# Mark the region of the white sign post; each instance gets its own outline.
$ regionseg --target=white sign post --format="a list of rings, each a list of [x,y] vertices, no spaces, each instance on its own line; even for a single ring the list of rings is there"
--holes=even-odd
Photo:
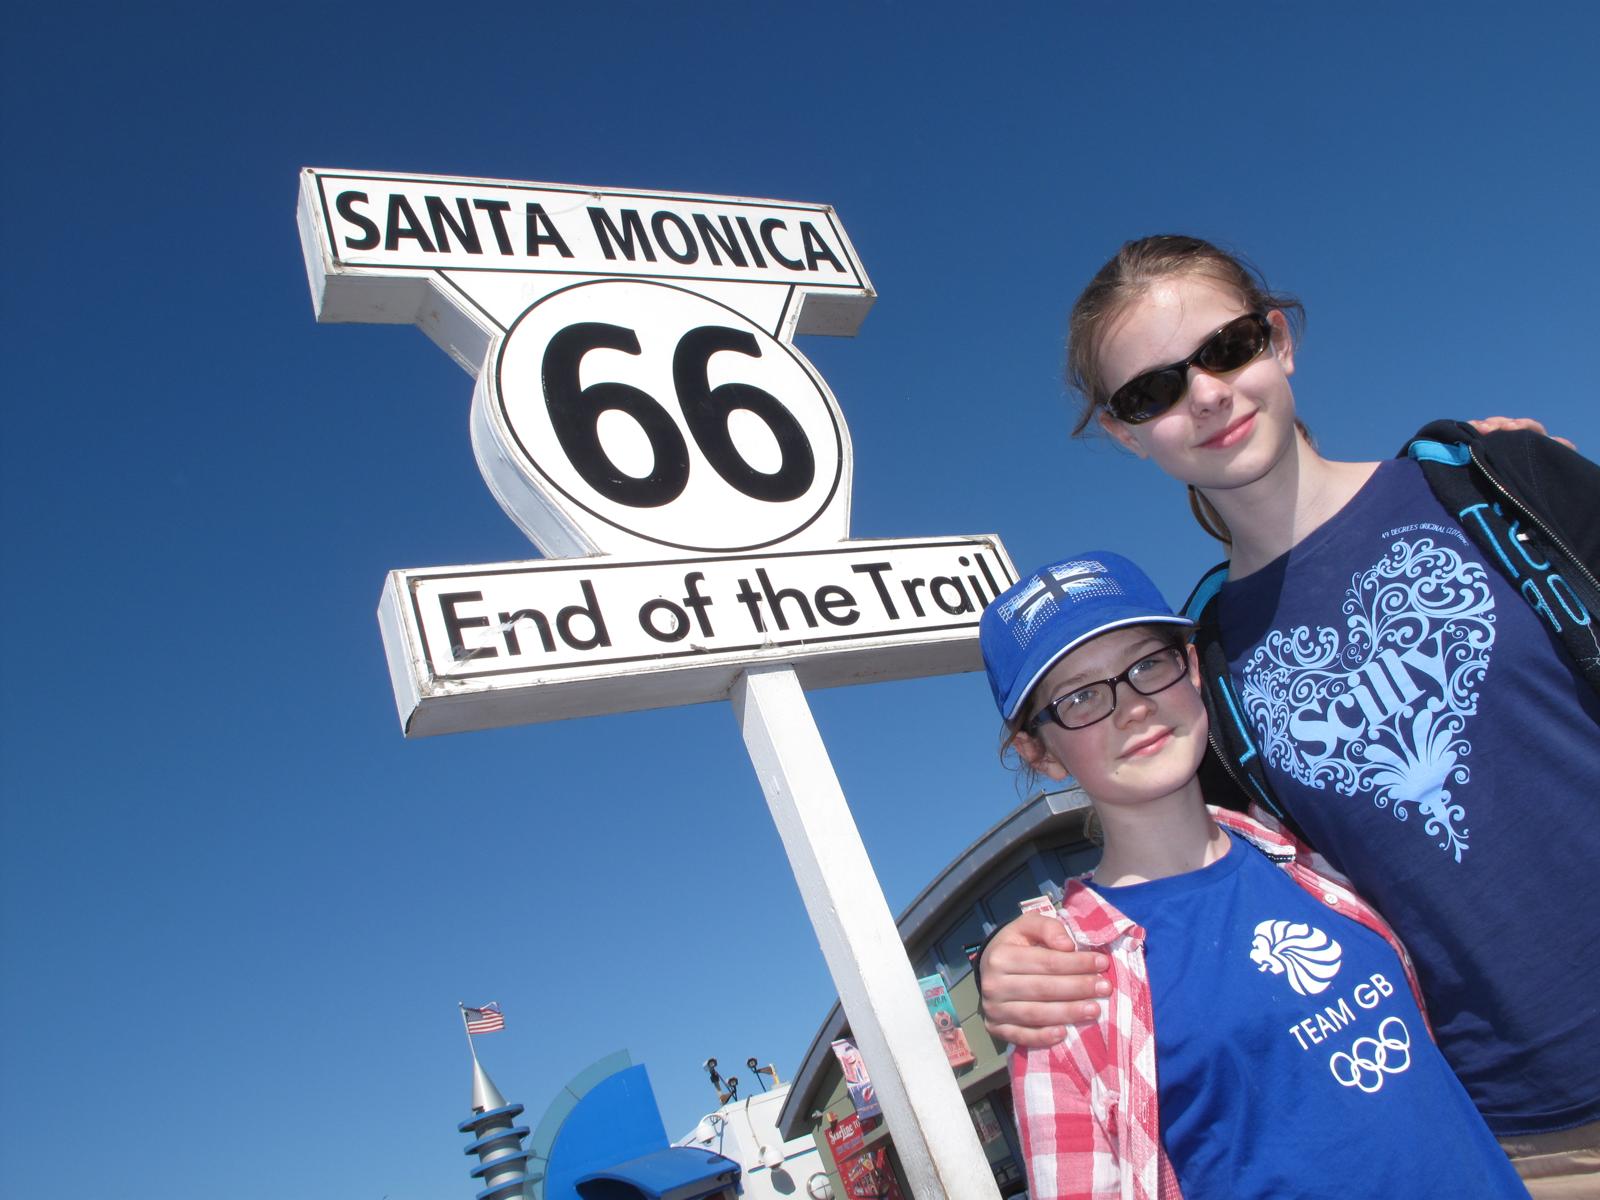
[[[469,429],[479,466],[495,498],[546,557],[536,561],[391,572],[378,608],[401,725],[409,737],[729,698],[915,1196],[983,1200],[999,1193],[802,689],[975,669],[978,613],[1016,576],[996,536],[849,541],[852,454],[844,418],[824,381],[791,344],[795,333],[854,334],[875,295],[831,207],[725,197],[583,189],[570,186],[306,169],[297,216],[318,321],[417,324],[476,379]]]

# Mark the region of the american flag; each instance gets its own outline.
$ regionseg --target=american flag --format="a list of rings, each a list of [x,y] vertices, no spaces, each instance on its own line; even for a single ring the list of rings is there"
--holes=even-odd
[[[494,1032],[503,1030],[505,1024],[504,1017],[497,1003],[491,1003],[480,1008],[464,1007],[467,1032],[472,1035]]]

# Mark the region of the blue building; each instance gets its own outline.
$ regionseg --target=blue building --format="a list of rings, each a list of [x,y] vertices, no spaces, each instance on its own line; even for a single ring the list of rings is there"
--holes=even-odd
[[[515,1123],[524,1106],[507,1102],[474,1058],[473,1116],[457,1127],[473,1139],[463,1151],[480,1159],[470,1174],[484,1185],[474,1200],[735,1200],[740,1193],[741,1164],[705,1147],[670,1145],[645,1067],[633,1064],[625,1051],[596,1062],[569,1082],[541,1120],[527,1149],[522,1148],[530,1130]]]

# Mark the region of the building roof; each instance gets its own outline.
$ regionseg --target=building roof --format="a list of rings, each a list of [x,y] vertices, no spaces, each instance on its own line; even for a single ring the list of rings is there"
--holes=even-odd
[[[708,1150],[695,1147],[676,1146],[646,1154],[613,1166],[586,1174],[575,1182],[580,1196],[609,1200],[636,1197],[640,1200],[690,1200],[724,1189],[740,1177],[740,1165],[732,1160]]]

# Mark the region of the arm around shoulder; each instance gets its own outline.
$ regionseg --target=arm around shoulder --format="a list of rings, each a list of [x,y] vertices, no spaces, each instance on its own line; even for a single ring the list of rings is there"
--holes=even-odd
[[[1061,1041],[1067,1026],[1098,1019],[1102,1010],[1096,998],[1110,995],[1111,988],[1102,973],[1111,965],[1103,953],[1078,950],[1072,938],[1057,919],[1029,913],[1014,920],[993,936],[980,956],[978,979],[985,1029],[998,1040],[1025,1047],[1045,1047]]]

